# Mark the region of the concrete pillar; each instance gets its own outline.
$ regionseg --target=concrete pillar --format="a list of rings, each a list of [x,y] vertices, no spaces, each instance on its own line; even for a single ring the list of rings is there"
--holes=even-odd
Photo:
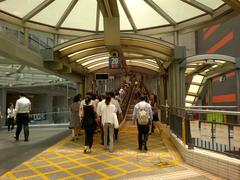
[[[1,88],[0,91],[0,110],[1,114],[0,121],[0,129],[4,124],[5,126],[6,118],[6,112],[7,108],[6,99],[7,93],[6,89]]]

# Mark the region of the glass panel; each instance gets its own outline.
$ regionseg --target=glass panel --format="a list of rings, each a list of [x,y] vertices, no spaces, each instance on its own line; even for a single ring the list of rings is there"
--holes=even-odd
[[[83,66],[87,66],[89,64],[100,61],[104,60],[108,60],[109,57],[102,57],[100,58],[99,58],[92,60],[82,63]]]
[[[198,83],[201,84],[204,77],[204,76],[199,75],[195,75],[193,78],[192,82],[194,83]]]
[[[194,68],[186,68],[185,73],[187,73],[187,74],[192,72],[192,71],[196,69]]]
[[[126,60],[127,64],[128,62],[134,65],[135,64],[143,64],[149,66],[151,66],[158,69],[159,67],[148,63],[146,62],[137,61],[133,60]]]
[[[102,62],[88,67],[88,69],[91,69],[97,66],[103,65],[104,64],[108,64],[110,62],[106,61],[108,62]]]
[[[200,86],[196,85],[190,85],[189,92],[192,93],[196,93],[196,95],[198,91]]]
[[[143,1],[135,0],[125,0],[127,6],[130,12],[137,27],[138,28],[148,28],[148,27],[164,25],[169,24],[166,20],[162,17],[154,10],[148,5]]]
[[[99,31],[103,31],[104,30],[103,21],[103,17],[101,12],[100,13],[99,27]]]
[[[190,103],[185,103],[186,108],[187,107],[192,106],[192,104]]]
[[[38,22],[45,24],[52,25],[50,26],[55,26],[65,11],[69,4],[70,4],[71,0],[59,0],[55,1],[48,6],[37,14],[30,20]]]
[[[191,18],[199,15],[204,14],[204,12],[190,5],[179,0],[164,0],[158,1],[160,0],[154,0],[155,3],[160,7],[172,18],[177,22],[180,22]]]
[[[0,10],[2,10],[19,17],[21,18],[25,16],[27,14],[33,9],[43,2],[44,0],[12,0],[7,0],[0,3]]]
[[[186,97],[186,101],[191,101],[192,103],[195,99],[195,96],[193,96],[187,95]]]
[[[80,0],[82,1],[78,1],[78,2],[75,6],[62,25],[62,27],[74,28],[90,30],[94,30],[95,32],[96,26],[96,17],[97,5],[97,1],[95,0]]]
[[[213,9],[215,9],[222,5],[224,3],[220,0],[196,0],[199,2]]]
[[[123,30],[132,30],[132,27],[125,13],[125,12],[122,7],[120,3],[119,2],[118,0],[118,6],[120,17],[120,29]],[[130,13],[131,15],[131,12]]]

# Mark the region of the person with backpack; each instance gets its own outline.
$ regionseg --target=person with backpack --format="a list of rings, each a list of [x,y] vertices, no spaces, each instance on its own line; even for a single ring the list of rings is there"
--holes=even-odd
[[[141,101],[135,105],[133,112],[133,119],[134,125],[137,120],[138,138],[138,145],[139,145],[138,149],[142,151],[142,147],[144,147],[144,150],[148,151],[147,144],[149,130],[149,126],[151,121],[152,121],[153,117],[152,109],[150,104],[146,102],[146,97],[143,95],[141,95],[139,99]]]
[[[85,106],[84,104],[81,108],[80,106],[80,113],[83,125],[85,132],[85,140],[84,153],[91,153],[91,149],[93,144],[93,138],[94,132],[97,126],[97,123],[96,118],[97,120],[96,114],[96,110],[94,105],[90,104],[91,100],[91,98],[90,96],[86,96],[85,101]]]

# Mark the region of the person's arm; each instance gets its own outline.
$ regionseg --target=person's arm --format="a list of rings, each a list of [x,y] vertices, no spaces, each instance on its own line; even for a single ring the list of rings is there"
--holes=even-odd
[[[148,108],[150,119],[151,120],[153,120],[153,114],[152,109],[150,104],[149,103]]]
[[[17,114],[19,110],[19,104],[17,100],[16,103],[15,108],[16,114]]]
[[[137,116],[136,118],[137,114],[137,109],[135,104],[133,111],[133,118],[132,116],[133,120],[133,123],[135,126],[136,122]]]

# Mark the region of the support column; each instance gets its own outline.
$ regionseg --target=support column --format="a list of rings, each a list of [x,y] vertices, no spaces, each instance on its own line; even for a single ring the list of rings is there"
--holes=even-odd
[[[4,88],[0,89],[0,111],[1,115],[0,120],[0,129],[4,124],[5,126],[6,118],[6,112],[7,106],[6,101],[7,93],[6,89],[2,89]]]
[[[54,34],[54,46],[58,45],[59,35],[58,34]]]
[[[174,33],[174,40],[173,38],[174,42],[174,45],[178,46],[179,44],[179,32],[177,31],[172,32]]]
[[[158,89],[159,94],[158,96],[160,100],[161,111],[160,116],[160,120],[162,123],[166,123],[167,122],[166,119],[166,112],[165,108],[163,108],[166,104],[166,93],[165,91],[167,87],[165,87],[166,85],[165,80],[166,82],[165,77],[166,76],[160,75],[159,82],[158,80],[159,84],[158,82],[159,91]]]
[[[29,29],[28,28],[24,28],[24,45],[27,47],[29,47]]]

